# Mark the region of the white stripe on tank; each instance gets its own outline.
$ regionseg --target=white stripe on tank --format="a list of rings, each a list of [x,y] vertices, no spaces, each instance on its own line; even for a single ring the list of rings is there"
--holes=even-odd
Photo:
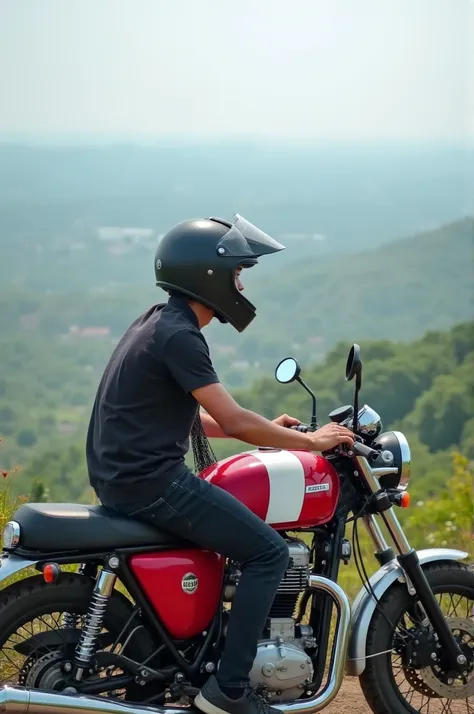
[[[268,471],[270,496],[267,514],[265,519],[267,523],[283,523],[297,521],[302,511],[305,493],[305,477],[303,465],[296,455],[287,451],[261,450],[253,451],[252,455],[261,461]]]

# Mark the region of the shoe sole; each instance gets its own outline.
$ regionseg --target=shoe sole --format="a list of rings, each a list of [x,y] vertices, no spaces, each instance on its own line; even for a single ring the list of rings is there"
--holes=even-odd
[[[194,705],[199,709],[206,714],[229,714],[229,711],[221,708],[213,704],[204,697],[200,691],[194,700]]]

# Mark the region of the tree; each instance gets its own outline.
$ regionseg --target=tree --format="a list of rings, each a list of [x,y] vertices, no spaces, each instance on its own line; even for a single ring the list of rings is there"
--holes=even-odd
[[[26,428],[21,430],[18,434],[16,440],[19,447],[28,448],[34,446],[37,442],[37,438],[36,434],[34,430],[30,428]]]
[[[467,550],[470,554],[474,554],[473,542],[474,492],[473,469],[469,464],[468,459],[455,451],[452,458],[452,474],[447,482],[446,489],[438,496],[424,502],[420,501],[407,522],[408,529],[413,533],[414,539],[420,544],[420,534],[432,546],[445,546],[456,547]]]

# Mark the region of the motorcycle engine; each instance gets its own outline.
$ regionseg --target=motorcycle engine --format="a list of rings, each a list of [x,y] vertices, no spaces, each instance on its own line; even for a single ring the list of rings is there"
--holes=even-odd
[[[306,648],[314,648],[315,644],[311,627],[307,625],[295,625],[294,616],[298,597],[307,586],[309,576],[310,550],[302,540],[292,539],[288,541],[290,558],[288,568],[281,582],[270,611],[263,639],[259,642],[255,659],[250,675],[250,682],[253,687],[264,688],[268,698],[272,703],[295,700],[303,693],[306,684],[312,681],[314,672],[312,661],[306,652]]]

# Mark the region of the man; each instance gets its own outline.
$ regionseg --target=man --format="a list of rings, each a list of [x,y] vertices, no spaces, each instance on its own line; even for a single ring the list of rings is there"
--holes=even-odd
[[[160,240],[155,257],[156,284],[171,294],[168,303],[151,307],[130,326],[114,351],[99,386],[88,431],[87,452],[90,481],[104,505],[167,530],[212,551],[218,552],[240,563],[242,576],[232,605],[225,646],[216,677],[209,678],[194,702],[206,714],[260,714],[274,711],[248,687],[250,671],[265,622],[279,583],[288,564],[288,550],[285,541],[269,526],[228,493],[193,474],[185,465],[190,433],[202,406],[202,426],[208,437],[232,437],[257,446],[323,451],[342,443],[353,445],[353,433],[337,424],[328,424],[314,433],[306,434],[284,428],[300,422],[285,415],[271,421],[239,406],[220,383],[211,361],[208,347],[201,330],[215,317],[242,332],[257,314],[254,306],[242,295],[241,270],[255,265],[260,256],[281,251],[284,247],[237,214],[231,222],[215,218],[186,221],[175,226]]]

